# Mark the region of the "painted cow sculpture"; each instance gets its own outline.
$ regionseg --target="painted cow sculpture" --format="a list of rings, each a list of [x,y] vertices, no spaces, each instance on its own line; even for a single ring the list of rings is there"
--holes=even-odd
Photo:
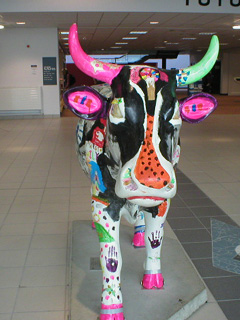
[[[77,115],[81,118],[77,127],[77,151],[82,168],[91,177],[92,189],[92,215],[100,243],[100,258],[103,274],[103,284],[100,316],[100,320],[124,319],[120,276],[122,261],[119,243],[119,229],[121,216],[126,215],[128,219],[135,223],[135,231],[133,243],[136,247],[146,246],[146,256],[142,286],[147,289],[162,288],[164,281],[161,271],[161,263],[160,256],[163,239],[163,227],[170,204],[170,199],[174,197],[177,189],[175,171],[179,158],[180,152],[179,135],[182,119],[191,123],[196,123],[206,118],[216,107],[216,101],[211,95],[201,94],[187,98],[179,104],[175,96],[176,87],[195,82],[207,74],[213,66],[217,58],[219,45],[216,35],[212,38],[208,52],[198,64],[185,69],[168,71],[145,66],[127,65],[123,66],[105,63],[94,59],[87,55],[80,46],[76,23],[70,28],[69,43],[71,55],[77,67],[90,76],[111,85],[111,95],[101,94],[102,90],[108,91],[105,85],[93,88],[85,87],[79,87],[71,89],[65,93],[64,98],[66,105]]]

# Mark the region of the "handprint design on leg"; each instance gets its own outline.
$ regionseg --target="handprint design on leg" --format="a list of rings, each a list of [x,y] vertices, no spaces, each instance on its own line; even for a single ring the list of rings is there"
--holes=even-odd
[[[114,272],[112,273],[116,272],[118,266],[117,253],[117,252],[114,246],[110,246],[112,247],[109,247],[108,254],[108,259],[105,255],[106,267],[109,272]]]
[[[160,231],[156,231],[156,233],[154,237],[154,232],[151,233],[152,237],[152,238],[151,240],[149,236],[148,239],[152,248],[153,249],[154,249],[160,246],[162,240],[162,236],[160,239],[160,236],[161,232]]]

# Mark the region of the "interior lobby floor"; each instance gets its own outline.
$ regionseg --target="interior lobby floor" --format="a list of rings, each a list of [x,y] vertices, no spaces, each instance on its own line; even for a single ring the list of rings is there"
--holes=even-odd
[[[78,163],[74,148],[77,117],[63,117],[59,118],[0,120],[0,320],[67,320],[69,312],[69,269],[70,233],[72,220],[91,220],[91,210],[90,183],[83,173]],[[212,267],[211,252],[211,232],[210,223],[211,217],[236,227],[240,225],[240,160],[240,113],[229,114],[231,103],[229,101],[229,109],[225,112],[216,112],[200,124],[196,125],[184,123],[181,132],[181,155],[178,174],[179,186],[178,194],[172,202],[165,231],[167,236],[177,238],[183,246],[208,288],[209,302],[188,319],[192,320],[240,320],[240,275]]]

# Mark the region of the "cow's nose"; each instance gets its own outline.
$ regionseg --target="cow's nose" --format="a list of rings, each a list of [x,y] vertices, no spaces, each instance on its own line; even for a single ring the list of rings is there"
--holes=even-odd
[[[166,170],[162,166],[157,155],[152,141],[153,133],[153,123],[154,117],[147,114],[147,127],[146,134],[134,171],[135,176],[138,181],[143,185],[153,188],[160,189],[166,186],[170,183],[170,177]]]

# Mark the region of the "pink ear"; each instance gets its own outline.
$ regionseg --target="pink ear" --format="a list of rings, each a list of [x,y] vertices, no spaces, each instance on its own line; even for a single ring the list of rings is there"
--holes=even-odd
[[[198,123],[202,121],[206,118],[216,109],[217,105],[217,101],[214,97],[209,94],[204,93],[201,93],[194,95],[187,98],[182,101],[180,101],[180,106],[179,106],[182,119],[190,123]]]
[[[67,107],[76,115],[85,119],[89,119],[94,120],[102,117],[103,118],[106,114],[106,99],[98,93],[98,92],[91,88],[82,86],[83,87],[77,87],[69,90],[64,93],[64,101]]]

